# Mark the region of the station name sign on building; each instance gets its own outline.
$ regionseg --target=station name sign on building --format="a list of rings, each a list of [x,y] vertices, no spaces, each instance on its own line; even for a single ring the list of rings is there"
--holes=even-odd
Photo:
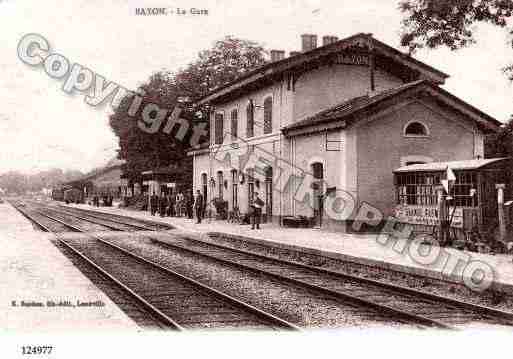
[[[369,66],[370,64],[370,58],[369,54],[354,52],[343,52],[345,53],[341,53],[337,54],[336,59],[336,63],[339,64],[356,65],[365,66]]]
[[[418,225],[437,226],[439,224],[438,215],[438,211],[437,207],[427,206],[399,205],[395,208],[394,215],[400,222]],[[459,228],[463,228],[463,211],[461,207],[457,207],[455,211],[453,206],[449,210],[449,214],[452,218],[451,227]]]

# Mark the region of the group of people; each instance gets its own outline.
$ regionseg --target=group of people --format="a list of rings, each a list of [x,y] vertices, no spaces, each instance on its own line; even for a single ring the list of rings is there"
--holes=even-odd
[[[193,197],[192,191],[184,195],[182,192],[165,194],[158,196],[154,192],[150,198],[150,209],[151,215],[155,216],[157,213],[162,217],[168,216],[175,217],[175,216],[180,217],[185,215],[192,220],[194,215],[197,219],[196,223],[200,223],[204,217],[205,205],[205,200],[200,190],[197,190],[195,195]],[[259,197],[258,192],[254,192],[254,197],[250,204],[250,212],[252,229],[260,229],[260,224],[264,203]]]
[[[103,205],[108,207],[112,206],[113,198],[113,196],[109,195],[106,195],[102,196]],[[92,205],[96,207],[100,207],[100,198],[98,195],[94,195],[92,199]]]
[[[196,209],[197,198],[192,196],[192,191],[185,194],[183,192],[179,191],[180,192],[163,194],[159,196],[154,193],[150,196],[150,212],[154,217],[157,213],[162,217],[168,216],[175,217],[182,217],[184,216],[191,219],[193,218],[194,212],[198,212]],[[201,196],[200,204],[200,208],[198,220],[200,223],[203,213],[203,201],[201,193],[197,193]]]

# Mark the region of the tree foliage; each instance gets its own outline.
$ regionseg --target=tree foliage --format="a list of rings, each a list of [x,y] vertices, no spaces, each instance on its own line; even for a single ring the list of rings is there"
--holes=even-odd
[[[133,100],[133,96],[128,96],[124,98],[109,119],[110,126],[118,138],[119,142],[119,149],[118,158],[126,160],[124,171],[134,181],[142,171],[165,166],[178,167],[183,178],[192,179],[192,160],[186,156],[186,152],[189,148],[189,139],[192,134],[192,126],[197,120],[190,105],[214,89],[265,63],[266,59],[266,54],[263,47],[254,42],[230,37],[215,42],[212,48],[199,53],[197,60],[175,73],[167,71],[162,71],[154,74],[135,92],[143,94],[143,100],[138,112],[131,118],[128,114],[128,110]],[[188,121],[191,129],[184,139],[180,140],[176,139],[177,126],[172,132],[166,133],[162,130],[166,123],[165,119],[155,133],[149,133],[141,130],[138,126],[142,118],[141,112],[148,103],[156,104],[162,109],[168,109],[167,118],[176,106],[183,108],[182,117]],[[209,138],[205,137],[203,142]]]
[[[485,157],[489,158],[498,157],[513,157],[513,115],[508,122],[503,126],[497,134],[493,134],[486,138],[485,147]]]
[[[52,188],[61,183],[71,181],[79,178],[84,175],[81,171],[73,170],[64,171],[60,169],[48,169],[50,170],[41,171],[34,174],[26,174],[15,171],[11,171],[0,175],[0,188],[8,193],[16,193],[20,194],[28,192],[38,192],[45,188],[47,189]]]
[[[452,50],[457,50],[475,43],[474,30],[476,25],[480,23],[487,23],[502,28],[508,28],[508,20],[513,16],[513,0],[401,0],[398,7],[403,13],[401,45],[406,46],[413,52],[422,48],[432,49],[444,46]],[[496,134],[489,136],[485,142],[485,157],[513,156],[513,120],[512,119]],[[513,64],[502,69],[513,82]],[[510,27],[509,32],[513,36],[513,31]],[[513,47],[513,40],[509,45]]]
[[[489,23],[503,28],[507,26],[507,20],[513,15],[513,1],[509,0],[400,0],[399,9],[404,13],[405,17],[402,22],[403,32],[400,45],[409,47],[412,52],[421,48],[436,48],[440,46],[446,46],[453,50],[465,47],[475,42],[473,26],[479,23]]]
[[[126,160],[124,172],[131,177],[136,177],[138,173],[150,169],[165,166],[184,158],[185,148],[182,141],[177,141],[172,137],[173,133],[167,134],[162,131],[158,131],[152,134],[141,130],[138,126],[138,122],[142,120],[141,110],[133,118],[128,115],[130,105],[135,97],[127,95],[121,102],[109,119],[109,124],[118,138],[119,144],[118,157]],[[168,73],[161,72],[152,75],[147,82],[139,87],[138,92],[144,94],[140,109],[144,108],[146,104],[153,103],[164,109],[173,109],[178,99],[177,89],[172,76]]]
[[[186,96],[188,96],[194,101],[205,95],[217,87],[234,80],[241,75],[262,65],[266,62],[266,52],[262,46],[255,42],[228,36],[223,39],[216,41],[212,48],[200,52],[197,60],[185,68],[177,72],[176,77],[176,82],[181,92]]]

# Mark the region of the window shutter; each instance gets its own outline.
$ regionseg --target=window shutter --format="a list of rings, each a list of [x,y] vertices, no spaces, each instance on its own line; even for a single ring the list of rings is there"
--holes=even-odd
[[[218,144],[222,144],[223,142],[223,130],[224,132],[223,125],[224,117],[222,113],[217,113],[215,116],[215,143]]]
[[[233,109],[231,113],[231,128],[232,140],[236,140],[238,136],[238,113],[237,109]]]
[[[253,106],[250,104],[249,103],[246,110],[247,114],[247,129],[246,133],[247,137],[253,137],[254,135],[254,115]]]
[[[265,99],[264,104],[264,134],[272,133],[272,97],[269,97]]]
[[[326,132],[326,151],[339,151],[343,150],[343,141],[342,141],[340,132],[334,131],[330,131],[332,132]]]

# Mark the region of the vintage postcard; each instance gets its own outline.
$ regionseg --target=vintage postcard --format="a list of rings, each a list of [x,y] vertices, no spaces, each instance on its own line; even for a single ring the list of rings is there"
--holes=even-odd
[[[0,0],[0,358],[55,358],[199,356],[268,357],[338,355],[371,356],[394,355],[417,356],[451,355],[488,356],[507,342],[513,328],[513,22],[513,1],[481,0],[273,0],[251,1],[217,0],[94,0],[46,1]]]

